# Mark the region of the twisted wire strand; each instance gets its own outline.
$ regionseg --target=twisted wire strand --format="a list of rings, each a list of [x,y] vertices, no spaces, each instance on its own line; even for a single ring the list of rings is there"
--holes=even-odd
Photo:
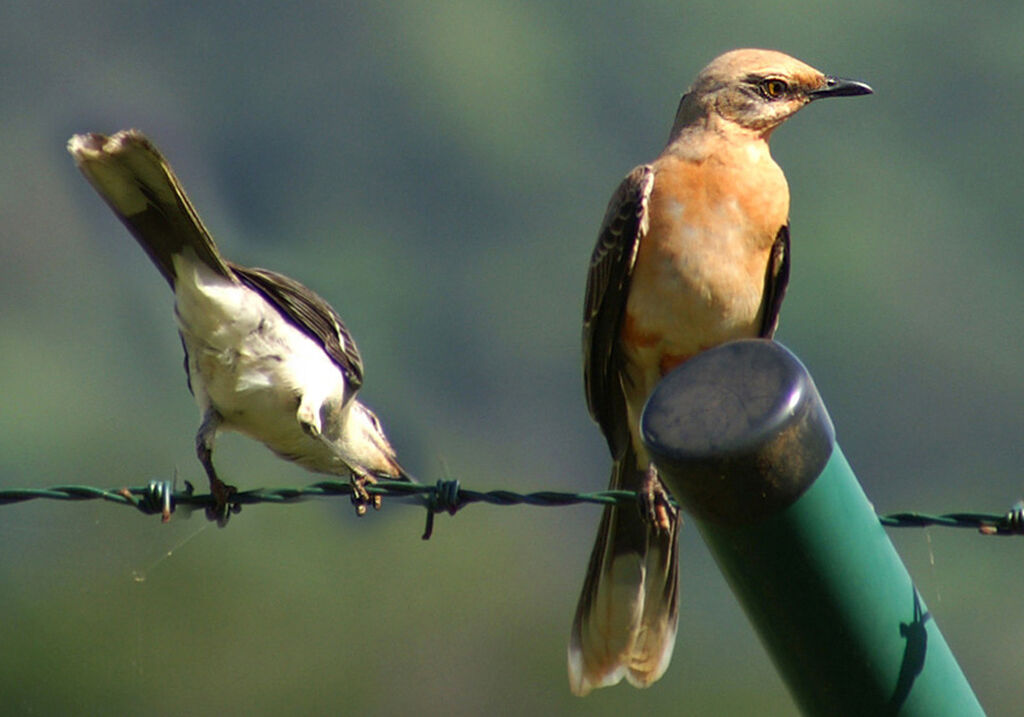
[[[381,480],[375,484],[366,486],[368,493],[386,496],[411,498],[427,509],[427,522],[423,540],[432,535],[434,515],[443,511],[453,515],[462,508],[475,502],[501,506],[522,505],[553,507],[581,504],[614,505],[636,504],[639,496],[633,491],[613,490],[580,493],[552,491],[521,493],[505,490],[478,491],[462,488],[458,480],[440,481],[433,485]],[[166,522],[177,507],[206,507],[215,504],[212,495],[195,493],[186,480],[184,490],[175,490],[171,480],[152,480],[146,486],[111,489],[69,484],[40,488],[0,489],[0,506],[38,499],[73,501],[100,500],[131,506],[146,514],[160,514]],[[894,513],[878,517],[883,526],[896,528],[937,526],[974,529],[985,535],[1024,535],[1024,502],[1019,502],[1005,514],[962,512],[934,515],[912,512]],[[327,480],[299,487],[263,488],[237,492],[230,500],[236,506],[260,503],[295,503],[309,498],[353,496],[350,482]]]

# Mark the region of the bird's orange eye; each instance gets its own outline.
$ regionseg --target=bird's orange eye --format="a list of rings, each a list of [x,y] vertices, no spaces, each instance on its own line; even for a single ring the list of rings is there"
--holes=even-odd
[[[776,99],[783,96],[789,90],[787,83],[780,79],[771,78],[762,81],[761,86],[762,92],[767,99]]]

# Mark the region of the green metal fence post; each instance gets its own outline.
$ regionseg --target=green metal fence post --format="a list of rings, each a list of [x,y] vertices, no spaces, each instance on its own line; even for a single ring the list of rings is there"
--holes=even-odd
[[[802,711],[814,715],[983,715],[981,707],[834,439],[833,426],[808,372],[788,350],[773,341],[751,340],[730,343],[700,354],[666,377],[649,399],[642,421],[643,437],[664,480],[698,528]]]

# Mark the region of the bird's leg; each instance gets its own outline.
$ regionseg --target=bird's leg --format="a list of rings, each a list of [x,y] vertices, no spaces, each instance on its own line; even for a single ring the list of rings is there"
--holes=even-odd
[[[677,516],[677,510],[671,503],[669,494],[659,476],[655,465],[651,462],[642,480],[640,493],[641,511],[649,524],[666,533],[670,531]]]
[[[378,481],[374,476],[366,472],[354,469],[349,480],[353,490],[353,494],[351,499],[353,504],[356,508],[356,512],[359,517],[367,513],[368,506],[372,505],[375,510],[379,510],[382,502],[382,496],[379,494],[370,495],[366,489],[366,485],[375,485]]]
[[[213,444],[217,429],[221,421],[221,416],[212,408],[208,408],[196,436],[196,450],[198,459],[206,471],[209,480],[210,490],[215,502],[214,506],[208,507],[206,513],[208,519],[217,522],[219,527],[224,527],[227,523],[231,508],[229,504],[230,497],[238,491],[235,487],[224,483],[217,475],[213,466],[212,457]]]

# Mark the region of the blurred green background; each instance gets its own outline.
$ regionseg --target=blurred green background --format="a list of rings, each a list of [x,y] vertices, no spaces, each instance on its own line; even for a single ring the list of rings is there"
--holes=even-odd
[[[1023,6],[1019,4],[716,2],[233,3],[5,3],[0,9],[0,396],[0,486],[81,483],[113,487],[173,476],[204,484],[191,445],[199,414],[186,390],[168,290],[155,269],[75,169],[63,146],[71,133],[139,127],[163,148],[228,257],[295,276],[327,298],[347,320],[368,366],[363,398],[381,416],[406,465],[426,481],[451,476],[474,488],[597,490],[607,482],[607,451],[583,404],[578,327],[586,267],[607,198],[625,173],[661,150],[681,91],[712,56],[740,45],[782,49],[828,72],[869,81],[874,97],[815,104],[774,135],[773,150],[792,187],[793,274],[778,337],[808,365],[836,423],[840,442],[878,511],[1005,511],[1022,493],[1024,251]],[[180,511],[169,524],[109,504],[38,501],[0,509],[0,702],[5,713],[490,714],[792,714],[792,702],[691,525],[683,534],[681,626],[674,661],[664,679],[647,692],[621,687],[571,699],[565,677],[565,642],[600,510],[591,506],[561,509],[472,507],[453,519],[440,515],[433,540],[421,542],[423,511],[396,502],[358,522],[346,500],[248,507],[223,531]],[[890,533],[986,709],[1011,714],[1021,705],[1021,541],[934,528]],[[243,488],[314,481],[249,440],[226,434],[217,445],[221,475]]]

